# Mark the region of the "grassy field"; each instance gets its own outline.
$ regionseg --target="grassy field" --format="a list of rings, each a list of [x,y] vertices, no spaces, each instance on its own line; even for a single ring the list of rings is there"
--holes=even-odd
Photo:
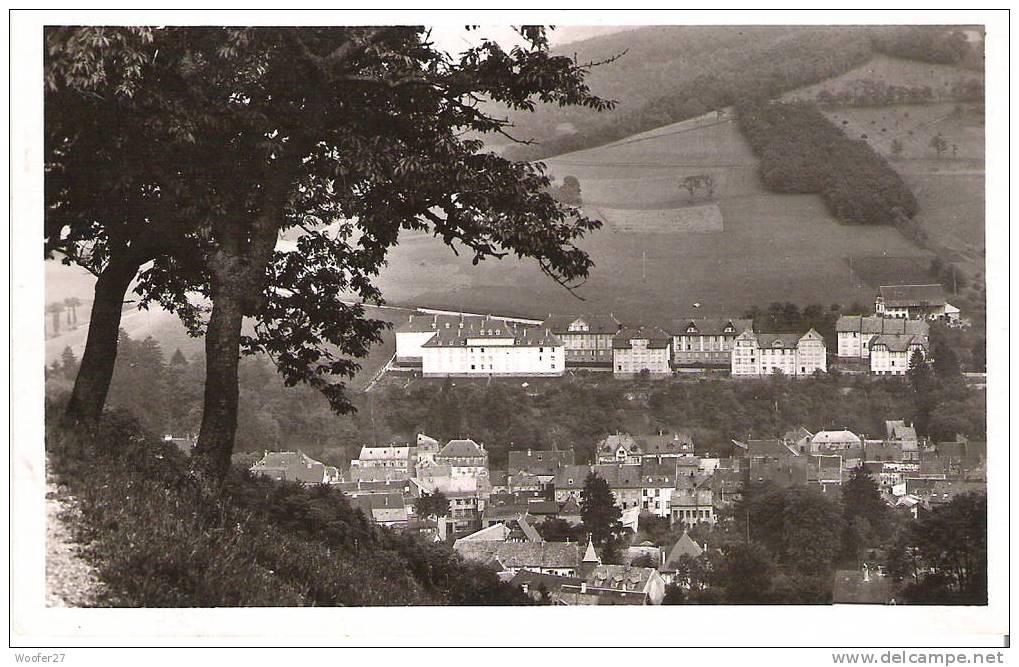
[[[876,150],[889,157],[893,166],[913,189],[920,206],[917,218],[936,243],[960,254],[972,272],[982,271],[985,243],[984,191],[985,186],[983,109],[973,104],[938,103],[934,104],[868,108],[830,109],[825,113],[852,137],[866,139]],[[930,142],[938,133],[946,140],[947,150],[939,157]],[[891,148],[896,140],[903,146],[897,157]]]
[[[850,272],[847,258],[929,256],[891,228],[848,227],[834,221],[817,195],[779,195],[765,191],[758,182],[755,160],[731,116],[724,112],[660,128],[609,145],[552,158],[546,162],[557,178],[575,174],[580,180],[585,208],[590,215],[607,217],[610,222],[583,243],[596,263],[588,282],[575,291],[583,303],[542,275],[531,262],[508,260],[487,262],[475,268],[468,257],[457,257],[431,238],[418,238],[397,248],[379,280],[390,302],[536,316],[551,312],[586,310],[609,312],[632,319],[656,320],[686,314],[697,301],[704,313],[739,313],[750,306],[779,301],[830,303],[870,302],[874,291]],[[717,182],[715,198],[723,223],[720,231],[689,233],[658,233],[664,211],[704,203],[703,193],[693,200],[678,184],[684,176],[711,173]],[[612,222],[625,221],[625,230]]]
[[[882,82],[891,86],[916,87],[930,87],[935,98],[948,94],[954,85],[963,82],[982,79],[982,73],[952,65],[930,63],[901,59],[878,54],[871,58],[868,62],[841,75],[816,84],[798,89],[784,95],[783,99],[796,99],[808,101],[815,101],[817,94],[824,90],[834,93],[849,89],[853,82],[868,79]]]

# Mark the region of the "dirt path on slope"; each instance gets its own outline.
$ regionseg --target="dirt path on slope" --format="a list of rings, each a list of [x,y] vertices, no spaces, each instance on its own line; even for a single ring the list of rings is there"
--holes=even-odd
[[[80,519],[74,499],[69,493],[66,487],[58,486],[51,476],[47,473],[46,496],[46,607],[78,607],[95,606],[102,586],[93,567],[86,562],[80,553],[80,545],[74,541],[70,523]]]

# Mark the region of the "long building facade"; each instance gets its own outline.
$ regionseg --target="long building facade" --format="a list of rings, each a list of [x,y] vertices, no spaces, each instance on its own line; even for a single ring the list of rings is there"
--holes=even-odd
[[[748,319],[706,318],[695,318],[683,320],[676,320],[673,329],[672,353],[674,366],[699,366],[708,365],[729,366],[732,349],[737,336],[744,331],[752,329],[753,321]]]
[[[731,372],[733,377],[761,377],[779,373],[794,377],[809,376],[818,371],[827,372],[826,347],[823,337],[812,328],[804,335],[794,334],[755,333],[751,331],[745,331],[736,338],[731,359]]]
[[[541,326],[533,326],[487,318],[466,319],[453,325],[447,322],[442,328],[437,329],[431,338],[420,346],[422,354],[422,372],[425,377],[514,376],[562,376],[565,371],[565,350],[562,342],[549,330]]]
[[[613,370],[616,375],[625,377],[635,375],[645,371],[653,375],[671,375],[671,335],[657,327],[638,327],[636,328],[626,328],[618,332],[613,339]]]
[[[564,319],[550,318],[546,324],[555,336],[564,343],[566,366],[611,368],[613,363],[613,351],[612,341],[623,325],[610,313],[608,316],[592,315],[581,315],[573,319]]]
[[[921,320],[874,316],[847,315],[839,317],[836,326],[838,348],[837,355],[841,358],[849,358],[870,359],[870,343],[876,336],[893,335],[928,336],[930,327],[927,321]]]

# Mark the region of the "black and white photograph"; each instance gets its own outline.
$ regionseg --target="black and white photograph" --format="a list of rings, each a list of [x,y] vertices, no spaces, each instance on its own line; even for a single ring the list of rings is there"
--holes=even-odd
[[[788,653],[789,664],[1006,662],[1010,589],[1008,11],[376,11],[15,11],[11,13],[11,661],[73,661],[73,647],[272,646],[668,646],[704,650],[738,647],[872,647],[871,651]],[[949,662],[933,648],[967,647]]]

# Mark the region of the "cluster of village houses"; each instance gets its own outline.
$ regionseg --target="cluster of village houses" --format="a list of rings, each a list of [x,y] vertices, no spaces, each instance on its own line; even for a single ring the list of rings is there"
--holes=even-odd
[[[644,373],[663,377],[681,369],[728,367],[733,378],[758,377],[779,373],[796,377],[827,371],[827,349],[823,337],[813,329],[800,333],[755,332],[752,320],[726,317],[677,319],[666,325],[626,324],[609,314],[534,320],[420,311],[396,327],[396,353],[391,369],[419,369],[425,377],[518,376],[529,377],[562,376],[570,367],[609,371],[622,378]],[[941,285],[898,285],[879,288],[873,316],[847,315],[837,320],[838,358],[853,364],[868,364],[873,375],[905,375],[914,352],[928,356],[929,320],[959,323],[960,311],[946,301]]]
[[[684,528],[719,522],[747,482],[769,480],[783,487],[802,485],[837,494],[852,470],[862,466],[876,480],[887,503],[915,516],[961,493],[985,490],[986,443],[964,440],[934,443],[918,437],[915,428],[902,421],[888,421],[879,437],[861,436],[845,430],[815,432],[800,428],[779,438],[732,440],[727,457],[700,455],[691,437],[682,433],[648,435],[610,434],[597,443],[595,458],[589,463],[577,463],[574,450],[510,450],[506,469],[490,469],[486,447],[470,439],[454,439],[444,444],[420,434],[414,443],[364,447],[345,473],[296,452],[267,452],[250,470],[277,480],[336,485],[375,523],[449,543],[463,558],[484,564],[527,593],[561,605],[660,604],[668,583],[685,584],[676,567],[683,554],[698,559],[710,548],[681,529],[678,541],[666,545],[643,542],[625,547],[620,563],[604,563],[591,541],[545,542],[539,529],[543,521],[558,517],[573,526],[580,525],[585,480],[592,472],[606,480],[621,511],[623,529],[636,536],[642,515],[667,518],[671,525]],[[838,572],[835,591],[847,591],[847,601],[879,601],[860,592],[888,590],[887,581],[866,571]],[[416,499],[439,492],[449,501],[446,515],[416,516]]]

